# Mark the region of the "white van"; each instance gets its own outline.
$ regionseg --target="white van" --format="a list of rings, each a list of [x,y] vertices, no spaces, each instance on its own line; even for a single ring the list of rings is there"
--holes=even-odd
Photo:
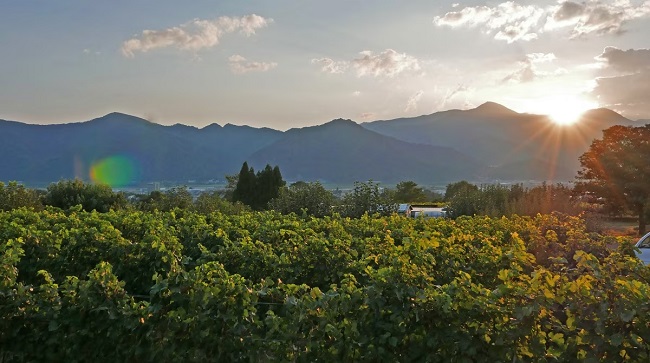
[[[637,257],[641,260],[647,265],[650,265],[650,233],[647,233],[637,242],[635,246],[638,248]]]

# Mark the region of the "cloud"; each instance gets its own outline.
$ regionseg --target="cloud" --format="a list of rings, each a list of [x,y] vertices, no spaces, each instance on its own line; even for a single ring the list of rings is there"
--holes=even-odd
[[[551,8],[546,29],[554,29],[564,27],[571,27],[571,38],[583,37],[592,33],[599,34],[619,34],[623,32],[623,25],[629,20],[635,19],[647,15],[650,9],[647,9],[647,5],[635,6],[628,0],[619,0],[609,4],[598,1],[590,1],[583,3],[578,3],[570,1],[563,2],[556,6]]]
[[[214,20],[206,20],[196,19],[182,25],[161,30],[144,30],[141,35],[123,42],[121,50],[124,57],[133,57],[136,52],[147,52],[154,49],[172,47],[182,50],[197,52],[202,49],[216,46],[224,34],[233,33],[238,31],[242,34],[248,36],[254,35],[256,30],[268,26],[273,20],[269,18],[264,18],[255,14],[239,17],[221,17]]]
[[[449,12],[442,16],[436,16],[433,23],[439,26],[443,26],[460,27],[464,26],[471,27],[481,27],[486,34],[493,35],[496,40],[504,40],[510,43],[519,40],[528,41],[537,38],[539,29],[545,13],[544,9],[534,5],[520,5],[509,0],[494,7],[482,6],[470,7],[466,7],[458,11]]]
[[[375,54],[370,51],[364,51],[360,53],[361,57],[352,60],[351,64],[356,70],[359,77],[370,75],[377,77],[383,76],[386,77],[393,77],[404,72],[415,71],[419,71],[420,67],[418,59],[404,53],[399,53],[391,49],[387,49],[381,53]]]
[[[555,10],[551,16],[554,20],[559,22],[574,19],[580,16],[584,13],[586,7],[584,4],[580,4],[573,2],[569,1],[565,1],[558,6]]]
[[[650,12],[650,2],[646,1],[643,5],[636,6],[628,0],[617,0],[610,3],[595,1],[590,1],[582,3],[578,3],[570,1],[563,2],[556,6],[551,8],[546,28],[551,29],[563,27],[571,27],[571,38],[583,37],[592,33],[599,34],[619,34],[624,32],[623,26],[627,21],[647,16]]]
[[[356,97],[357,97],[361,95],[361,92],[359,91],[355,91],[351,94]]]
[[[650,70],[650,49],[630,49],[625,51],[614,47],[606,47],[601,55],[600,55],[595,59],[605,62],[606,65],[618,71],[632,73],[641,72]]]
[[[391,78],[404,73],[411,73],[420,71],[420,61],[416,58],[405,53],[400,53],[392,49],[387,49],[382,52],[377,54],[367,50],[360,52],[360,56],[349,61],[336,61],[330,58],[311,59],[311,63],[321,65],[321,71],[328,73],[343,73],[352,68],[355,70],[358,77],[368,76],[379,77],[387,77]]]
[[[320,58],[318,59],[312,59],[311,62],[313,64],[317,64],[321,65],[321,71],[328,73],[335,74],[343,73],[349,68],[349,64],[344,61],[335,61],[329,58]]]
[[[469,88],[462,84],[460,84],[454,89],[448,89],[444,97],[440,103],[438,107],[438,109],[444,109],[446,108],[448,103],[458,94],[459,94],[463,92],[469,91]]]
[[[591,94],[597,98],[601,106],[610,108],[622,113],[627,117],[634,118],[650,118],[650,83],[650,49],[630,49],[625,51],[614,47],[607,47],[596,59],[604,63],[603,73],[614,71],[618,75],[597,78],[595,87]]]
[[[608,2],[590,0],[586,2],[561,1],[558,5],[544,7],[536,5],[522,5],[512,1],[504,2],[494,7],[482,6],[466,7],[456,11],[449,12],[442,16],[436,16],[433,21],[435,25],[440,26],[480,28],[487,34],[492,35],[494,39],[506,41],[510,43],[517,41],[529,41],[537,38],[541,33],[567,27],[570,28],[571,38],[583,37],[592,34],[617,34],[624,31],[623,27],[626,22],[633,19],[644,17],[650,14],[650,1],[646,1],[641,5],[636,6],[629,0],[612,0]]]
[[[234,55],[229,58],[229,63],[231,71],[235,74],[243,74],[251,72],[265,72],[277,67],[277,63],[273,62],[261,62],[249,61],[241,55]]]
[[[422,97],[424,93],[424,91],[420,90],[414,94],[408,99],[404,112],[408,112],[413,111],[417,109],[417,106]]]
[[[537,64],[555,61],[556,57],[553,53],[532,53],[527,55],[523,60],[518,62],[519,69],[505,77],[502,81],[502,83],[523,83],[530,82],[536,79],[536,78],[549,75],[551,73],[540,71],[538,69]]]
[[[531,53],[526,55],[527,60],[532,63],[542,63],[549,62],[553,61],[557,59],[554,53]]]

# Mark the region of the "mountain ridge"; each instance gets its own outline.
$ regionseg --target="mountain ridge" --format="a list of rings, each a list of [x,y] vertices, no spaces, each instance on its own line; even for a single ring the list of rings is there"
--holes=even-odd
[[[0,120],[0,180],[55,181],[65,177],[88,179],[90,168],[98,161],[116,154],[130,155],[140,166],[140,181],[206,179],[222,179],[224,174],[236,174],[244,160],[259,168],[266,163],[278,165],[288,178],[342,182],[372,179],[379,181],[415,180],[422,183],[451,181],[463,179],[480,180],[515,179],[572,180],[579,165],[578,157],[585,151],[593,138],[600,137],[603,129],[613,124],[633,124],[637,123],[607,109],[587,110],[579,123],[570,127],[556,126],[547,116],[519,113],[497,103],[487,102],[471,110],[448,110],[420,116],[359,123],[341,117],[319,125],[296,128],[281,131],[266,127],[213,123],[200,128],[179,123],[169,126],[158,124],[136,116],[114,112],[87,121],[41,125],[23,123],[18,121]]]

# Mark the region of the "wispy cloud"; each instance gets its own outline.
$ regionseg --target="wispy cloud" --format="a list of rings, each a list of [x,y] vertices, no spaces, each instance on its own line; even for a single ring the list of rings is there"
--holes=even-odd
[[[517,41],[529,41],[537,38],[541,33],[562,28],[569,28],[571,38],[583,37],[592,34],[620,33],[624,31],[623,27],[627,21],[646,16],[650,13],[650,0],[640,5],[635,5],[629,0],[623,0],[601,1],[589,0],[585,2],[562,1],[558,4],[553,6],[523,5],[512,1],[504,2],[493,7],[485,6],[470,6],[435,17],[433,23],[438,26],[463,27],[477,27],[498,40],[504,40],[510,43]]]
[[[501,82],[508,83],[523,83],[530,82],[541,76],[546,76],[550,74],[547,72],[538,71],[537,64],[555,61],[556,57],[553,53],[532,53],[527,55],[524,59],[518,62],[518,69],[504,78]]]
[[[207,20],[195,19],[182,25],[160,30],[145,30],[138,36],[123,42],[121,50],[124,57],[132,57],[138,52],[147,52],[154,49],[172,47],[182,50],[195,52],[205,48],[210,48],[218,45],[222,36],[229,33],[239,32],[246,36],[251,36],[258,30],[269,25],[273,20],[269,18],[265,18],[255,14],[238,17],[220,17],[214,20]]]
[[[647,1],[639,6],[635,6],[630,0],[617,0],[611,2],[591,1],[578,3],[570,1],[565,1],[550,9],[550,13],[546,27],[548,29],[567,27],[571,29],[571,35],[573,38],[582,37],[593,33],[598,34],[619,34],[624,32],[623,26],[627,21],[638,18],[644,17],[650,14],[650,2]]]
[[[391,78],[404,73],[413,73],[421,70],[420,62],[417,58],[405,53],[400,53],[392,49],[387,49],[380,53],[376,53],[366,50],[359,53],[360,56],[349,61],[341,60],[334,60],[330,58],[320,58],[311,60],[312,64],[317,64],[321,66],[321,71],[328,73],[344,73],[350,68],[354,69],[358,77],[368,76],[379,77],[387,77]]]
[[[459,84],[456,88],[452,89],[448,89],[445,95],[442,99],[438,106],[438,109],[445,109],[450,101],[457,95],[464,92],[468,91],[469,89],[468,87],[462,84]]]
[[[495,39],[504,40],[510,43],[519,40],[529,41],[538,37],[538,31],[545,14],[544,9],[534,5],[520,5],[509,0],[494,7],[482,6],[470,7],[466,7],[458,11],[449,12],[442,16],[436,16],[433,23],[438,26],[465,27],[480,27],[485,33],[493,35]]]
[[[424,93],[423,89],[416,92],[416,93],[409,97],[404,112],[408,112],[415,111]]]
[[[386,77],[393,77],[404,72],[415,72],[421,69],[418,59],[404,53],[399,53],[392,49],[387,49],[379,54],[375,54],[371,51],[364,51],[360,53],[361,57],[352,60],[351,64],[356,69],[358,77],[369,75],[377,77],[383,76]]]
[[[277,63],[273,62],[264,62],[250,61],[240,55],[234,55],[229,58],[229,63],[231,71],[235,74],[243,74],[251,72],[265,72],[277,67]]]
[[[321,71],[328,73],[335,74],[344,73],[349,67],[349,63],[344,61],[335,61],[330,58],[319,58],[317,59],[312,59],[311,62],[313,64],[317,64],[321,66]]]
[[[650,101],[648,97],[650,93],[650,49],[635,49],[623,50],[613,47],[607,47],[596,59],[604,63],[602,73],[616,71],[617,75],[597,78],[595,87],[592,92],[602,106],[611,108],[631,118],[650,118]]]

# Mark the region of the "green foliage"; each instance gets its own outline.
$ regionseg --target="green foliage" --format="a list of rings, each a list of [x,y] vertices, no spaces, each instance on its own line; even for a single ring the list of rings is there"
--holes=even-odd
[[[127,203],[126,196],[122,193],[115,193],[108,185],[96,184],[86,184],[76,178],[75,180],[64,180],[49,185],[44,200],[44,204],[66,210],[79,205],[86,211],[90,211],[107,212],[112,209],[121,209],[125,207]]]
[[[317,217],[323,217],[331,214],[334,206],[338,203],[332,192],[328,191],[318,182],[309,183],[303,182],[297,182],[292,184],[287,188],[280,189],[279,196],[271,201],[269,207],[272,209],[284,214],[293,213],[300,215],[304,214]]]
[[[574,197],[572,189],[561,184],[553,185],[544,184],[530,188],[525,188],[518,184],[507,186],[488,184],[479,187],[464,181],[447,185],[446,199],[449,215],[453,217],[464,215],[485,215],[494,217],[518,215],[525,216],[534,216],[538,214],[547,214],[555,212],[577,215],[582,211]]]
[[[13,181],[6,185],[0,181],[0,211],[6,211],[23,207],[32,208],[40,211],[43,207],[38,192],[32,189],[28,189],[14,181]]]
[[[448,215],[452,217],[457,217],[462,215],[466,215],[470,216],[478,214],[481,206],[478,204],[480,200],[480,191],[478,187],[465,181],[449,184],[447,187],[445,195],[445,200],[448,204],[447,211]]]
[[[247,162],[244,162],[237,178],[236,186],[232,194],[233,202],[240,202],[246,205],[250,206],[254,203],[254,199],[256,184],[256,178],[255,173],[253,168],[248,166]]]
[[[233,202],[240,202],[251,207],[255,210],[259,210],[266,209],[271,200],[278,197],[281,189],[285,184],[278,166],[272,168],[268,163],[264,169],[255,174],[254,169],[248,165],[245,161],[240,171],[235,188],[232,193],[232,198]]]
[[[221,192],[216,191],[204,192],[199,195],[194,202],[194,208],[198,213],[207,214],[217,212],[228,214],[235,214],[240,213],[248,209],[245,205],[239,202],[232,203],[221,196]]]
[[[169,189],[163,192],[159,191],[153,191],[149,194],[140,198],[140,199],[137,203],[137,208],[144,211],[152,211],[156,210],[163,211],[169,211],[176,208],[185,209],[191,209],[193,206],[193,198],[186,186],[178,186]]]
[[[274,212],[202,213],[179,209],[153,212],[121,210],[104,213],[86,212],[78,208],[65,213],[52,207],[38,212],[24,208],[0,213],[0,361],[5,362],[64,361],[300,362],[304,361],[365,362],[590,362],[612,361],[641,362],[650,361],[650,269],[629,254],[629,241],[586,233],[582,219],[561,214],[506,218],[462,217],[455,219],[412,219],[399,216],[347,218],[336,215],[313,219]]]
[[[577,175],[578,182],[576,186],[577,191],[589,195],[601,198],[611,208],[627,208],[638,216],[639,228],[639,235],[645,234],[645,209],[650,201],[650,167],[647,162],[650,158],[650,125],[638,127],[615,125],[603,131],[603,138],[593,141],[588,151],[580,157],[581,169]]]
[[[549,185],[545,184],[527,189],[523,189],[522,187],[512,186],[510,190],[510,213],[519,215],[534,216],[538,214],[548,214],[556,212],[573,215],[577,215],[583,211],[575,197],[572,189],[562,184]]]
[[[389,191],[380,189],[379,184],[371,180],[367,182],[355,182],[353,190],[347,194],[342,199],[340,209],[341,215],[353,218],[357,218],[367,213],[371,215],[376,213],[382,215],[387,216],[397,211],[398,206],[393,200],[393,196]]]
[[[393,195],[394,200],[398,203],[411,203],[424,202],[428,201],[427,195],[423,188],[419,187],[416,182],[410,181],[402,181],[396,185],[396,188]]]

